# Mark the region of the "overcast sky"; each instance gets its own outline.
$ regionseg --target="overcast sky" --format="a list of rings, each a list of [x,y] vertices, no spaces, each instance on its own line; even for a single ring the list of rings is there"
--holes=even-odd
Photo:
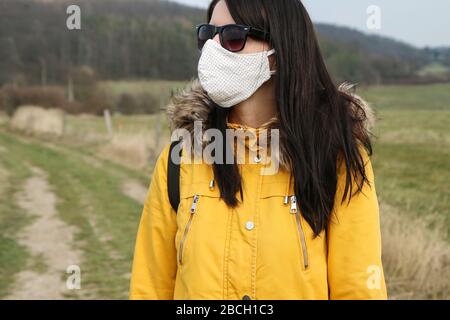
[[[450,0],[432,0],[426,1],[412,0],[308,0],[303,0],[314,22],[323,22],[330,23],[352,27],[364,32],[377,34],[390,37],[407,42],[419,47],[428,46],[450,46]],[[372,5],[377,5],[381,11],[381,29],[368,29],[367,24],[368,17],[367,8]],[[182,3],[205,8],[210,2],[210,0],[170,0]]]

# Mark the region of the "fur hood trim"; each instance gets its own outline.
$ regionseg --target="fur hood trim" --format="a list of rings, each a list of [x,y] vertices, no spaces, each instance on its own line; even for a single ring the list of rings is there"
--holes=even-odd
[[[194,146],[195,139],[194,130],[194,123],[201,120],[202,126],[202,131],[208,130],[208,118],[210,112],[215,106],[201,85],[198,79],[194,79],[182,90],[172,95],[169,103],[166,109],[169,125],[172,132],[178,129],[183,129],[190,133],[191,139],[191,146]],[[354,86],[344,82],[339,88],[340,91],[345,92],[353,96],[363,108],[366,115],[365,130],[370,131],[375,124],[375,114],[369,104],[360,97],[354,94]],[[286,152],[283,151],[283,144],[280,144],[280,151],[281,154],[277,155],[281,167],[288,169],[291,167],[286,157]],[[275,117],[275,120],[270,121],[267,128],[277,128],[279,124]],[[200,140],[196,142],[204,145]]]

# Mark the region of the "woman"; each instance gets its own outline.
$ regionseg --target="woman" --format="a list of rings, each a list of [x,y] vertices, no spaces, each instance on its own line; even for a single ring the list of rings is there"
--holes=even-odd
[[[226,130],[235,129],[249,137],[243,144],[246,155],[256,151],[257,155],[246,162],[222,161],[194,163],[182,162],[180,168],[180,201],[176,211],[171,206],[168,194],[167,173],[170,145],[165,148],[157,162],[144,208],[137,237],[133,266],[130,298],[135,299],[386,299],[386,290],[382,264],[378,205],[370,160],[371,146],[368,130],[371,112],[362,100],[343,89],[337,89],[326,69],[309,16],[299,0],[215,0],[210,4],[206,24],[197,27],[198,44],[201,54],[198,68],[200,81],[194,81],[189,89],[174,97],[167,110],[173,129],[182,129],[191,135],[184,139],[183,157],[189,153],[199,137],[194,134],[196,123],[200,123],[202,129],[214,129],[226,137],[212,155],[235,151],[238,145],[227,137]],[[280,162],[277,170],[268,174],[262,170],[276,161]],[[271,146],[279,140],[279,148],[267,148],[261,141],[268,141]],[[259,137],[268,129],[275,133],[264,140]],[[264,150],[269,156],[263,159]]]

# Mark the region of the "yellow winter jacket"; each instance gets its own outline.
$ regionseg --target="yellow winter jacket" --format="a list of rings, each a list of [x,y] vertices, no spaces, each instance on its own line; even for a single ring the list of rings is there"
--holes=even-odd
[[[212,167],[206,163],[196,164],[182,164],[180,172],[180,203],[176,214],[169,202],[167,187],[167,165],[170,148],[167,144],[157,161],[143,210],[136,242],[131,281],[130,299],[386,299],[387,295],[381,258],[381,241],[378,205],[371,163],[366,153],[362,152],[366,162],[366,172],[372,186],[365,185],[362,193],[352,198],[350,202],[341,203],[345,179],[345,170],[339,170],[334,215],[327,232],[314,239],[312,230],[295,205],[293,180],[287,170],[281,169],[276,175],[261,175],[261,168],[266,165],[256,159],[251,163],[239,165],[243,181],[243,203],[235,209],[229,209],[221,199],[218,187],[210,184],[214,177]],[[175,127],[190,123],[186,117],[194,121],[207,116],[207,100],[197,82],[191,89],[176,97],[168,112]]]

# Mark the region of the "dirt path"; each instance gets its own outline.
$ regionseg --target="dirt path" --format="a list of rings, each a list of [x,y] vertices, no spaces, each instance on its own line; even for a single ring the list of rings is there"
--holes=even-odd
[[[63,222],[58,216],[56,208],[57,198],[50,188],[45,172],[35,167],[32,168],[33,176],[26,180],[23,190],[17,194],[16,199],[18,205],[22,208],[33,218],[33,222],[22,230],[18,237],[21,244],[27,247],[34,258],[39,258],[45,266],[39,270],[34,271],[33,268],[18,273],[14,287],[8,299],[63,299],[65,294],[75,293],[66,288],[66,268],[71,265],[81,265],[81,253],[73,249],[74,234],[77,230]]]
[[[96,192],[103,192],[97,188],[97,184],[84,183],[83,169],[94,175],[97,170],[103,184],[110,183],[106,176],[111,176],[117,185],[107,184],[115,190],[114,194],[122,201],[126,201],[125,196],[140,204],[132,213],[142,210],[148,187],[133,175],[90,154],[74,150],[67,146],[40,141],[31,137],[13,135],[23,147],[36,144],[50,150],[49,154],[57,153],[61,155],[61,162],[67,156],[80,162],[80,176],[76,175],[72,178],[72,170],[62,175],[42,163],[43,167],[31,157],[29,163],[40,167],[26,184],[17,187],[21,190],[13,200],[31,216],[37,217],[34,224],[26,227],[14,238],[26,247],[34,258],[29,259],[30,263],[20,269],[29,271],[15,273],[15,281],[8,290],[11,298],[17,299],[21,297],[32,298],[39,295],[37,299],[64,298],[96,299],[101,297],[124,298],[128,296],[131,247],[135,237],[135,223],[126,220],[120,223],[132,223],[132,228],[125,225],[124,230],[133,236],[125,242],[116,230],[120,227],[113,221],[104,220],[111,219],[102,209]],[[73,235],[79,232],[84,242],[79,246],[82,254],[76,252],[75,257],[83,257],[81,290],[72,291],[65,288],[65,282],[68,276],[65,272],[68,265],[80,263],[64,263],[52,262],[51,252],[32,247],[40,241],[36,233],[43,228],[43,223],[38,221],[50,218],[64,225],[50,228],[43,233],[69,228],[69,231],[61,232],[70,236],[66,239],[61,241],[61,235],[55,235],[49,243],[62,243],[65,248],[51,251],[63,251],[71,255]],[[63,215],[74,219],[75,229],[64,224],[59,218],[58,203],[66,204],[70,199],[58,199],[61,191],[62,198],[65,190],[50,189],[47,176],[67,180],[71,183],[67,188],[77,193],[75,204],[78,210],[72,210]],[[50,194],[52,204],[43,211],[51,211],[45,214],[34,209],[39,207],[36,198],[42,198],[44,195],[30,196],[32,190],[46,190],[42,193]],[[35,292],[41,283],[45,283],[45,292]],[[106,260],[110,267],[108,271],[97,271],[104,266]],[[44,187],[32,187],[28,184],[36,184],[36,178]],[[96,251],[101,252],[102,260],[97,261]],[[94,170],[85,170],[86,164]],[[134,206],[128,201],[129,207]],[[41,267],[47,265],[47,269]],[[52,278],[53,274],[58,275]]]

